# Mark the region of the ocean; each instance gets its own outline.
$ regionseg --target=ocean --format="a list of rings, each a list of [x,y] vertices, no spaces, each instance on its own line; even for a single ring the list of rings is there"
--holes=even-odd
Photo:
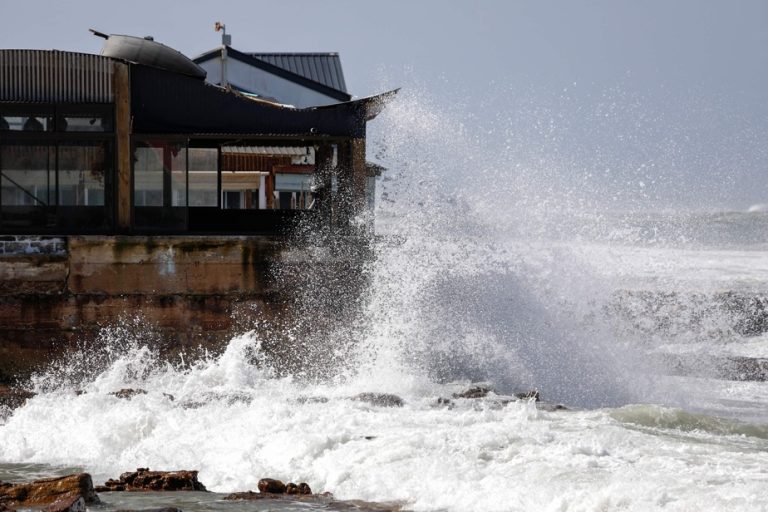
[[[185,361],[163,361],[139,334],[116,328],[98,354],[82,353],[36,377],[31,384],[39,394],[15,411],[0,411],[0,481],[21,480],[79,470],[90,471],[97,483],[142,466],[155,470],[194,469],[212,494],[157,495],[104,493],[102,511],[173,504],[186,511],[231,510],[307,510],[307,504],[224,502],[222,493],[253,490],[261,477],[308,482],[315,491],[331,491],[337,498],[399,503],[405,511],[768,510],[768,382],[768,212],[659,206],[645,180],[635,196],[616,199],[614,184],[561,182],[551,174],[535,174],[507,147],[491,151],[444,118],[406,100],[386,112],[377,147],[389,169],[380,180],[368,288],[359,298],[359,317],[323,340],[293,340],[307,367],[288,374],[276,371],[263,347],[271,333],[258,328],[233,338],[223,353]],[[338,291],[307,275],[303,322],[314,322],[313,298],[326,300]],[[395,408],[358,399],[361,393],[393,393],[404,403]],[[109,393],[126,387],[148,391],[123,400]],[[457,396],[474,386],[491,390],[480,399]],[[538,390],[542,401],[514,398],[515,393]]]

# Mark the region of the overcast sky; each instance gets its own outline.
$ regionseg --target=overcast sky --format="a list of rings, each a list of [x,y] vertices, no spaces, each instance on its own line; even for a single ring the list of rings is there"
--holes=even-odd
[[[90,27],[109,33],[148,35],[192,57],[216,46],[221,42],[212,25],[217,19],[225,23],[234,47],[242,51],[339,51],[350,93],[362,97],[395,86],[429,95],[433,102],[466,119],[472,129],[498,132],[499,124],[507,122],[519,133],[538,114],[560,120],[556,128],[561,151],[569,151],[575,161],[579,155],[602,153],[600,163],[583,160],[584,165],[634,166],[666,150],[658,165],[677,166],[678,175],[708,183],[710,192],[722,181],[724,188],[710,198],[735,207],[768,202],[768,140],[768,2],[763,0],[594,0],[465,2],[398,0],[370,2],[358,0],[331,1],[133,1],[80,0],[71,2],[30,0],[0,0],[0,14],[4,22],[0,37],[0,47],[55,49],[99,53],[102,41],[86,31]],[[606,109],[610,110],[611,121],[604,121]],[[617,139],[614,134],[625,131],[627,136]]]

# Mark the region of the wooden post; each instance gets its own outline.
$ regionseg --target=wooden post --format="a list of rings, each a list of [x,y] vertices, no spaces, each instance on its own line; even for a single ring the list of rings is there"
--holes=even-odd
[[[366,171],[365,164],[365,139],[360,138],[346,140],[338,145],[338,170],[337,174],[338,184],[338,198],[336,202],[338,213],[338,224],[343,227],[347,227],[352,219],[364,210],[365,204]]]
[[[130,230],[131,226],[131,125],[129,68],[128,64],[120,62],[114,62],[114,74],[115,114],[117,166],[116,177],[117,231],[126,232]]]
[[[318,208],[323,218],[323,223],[329,226],[332,222],[332,178],[334,170],[333,165],[333,148],[331,144],[327,143],[318,145],[315,154],[315,171],[318,187],[317,198]]]
[[[364,138],[357,138],[350,141],[351,149],[352,182],[353,192],[353,203],[352,207],[355,215],[359,214],[364,210],[366,203],[365,197],[367,176],[366,163],[366,142]]]

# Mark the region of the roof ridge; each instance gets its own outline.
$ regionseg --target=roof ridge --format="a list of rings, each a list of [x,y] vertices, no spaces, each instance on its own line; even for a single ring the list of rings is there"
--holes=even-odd
[[[267,52],[261,51],[248,51],[243,53],[254,55],[309,55],[332,56],[339,56],[339,52],[283,52],[271,51]]]

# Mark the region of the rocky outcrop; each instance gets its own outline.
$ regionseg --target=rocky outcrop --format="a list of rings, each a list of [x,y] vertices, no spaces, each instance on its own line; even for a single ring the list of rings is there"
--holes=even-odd
[[[515,393],[514,395],[517,399],[522,400],[533,400],[539,403],[540,399],[540,395],[538,390],[534,389],[528,391]]]
[[[235,501],[239,500],[248,501],[274,500],[300,502],[308,505],[313,504],[322,506],[322,510],[369,512],[398,512],[402,510],[402,503],[379,503],[356,500],[336,500],[331,493],[311,494],[298,494],[263,492],[246,491],[228,495],[224,499],[230,501]],[[263,479],[259,481],[260,487],[263,481],[278,482],[278,480],[268,479]],[[287,491],[293,484],[284,485]],[[301,487],[301,483],[296,487]]]
[[[160,508],[140,509],[123,509],[117,510],[114,512],[183,512],[181,509],[173,507],[164,507]]]
[[[240,492],[232,493],[224,497],[224,500],[231,501],[243,500],[247,501],[266,500],[270,499],[275,500],[290,500],[314,503],[330,503],[333,499],[333,495],[329,493],[301,495],[303,494],[288,494],[284,492],[262,492],[246,491]]]
[[[492,387],[485,385],[475,385],[461,392],[453,394],[453,398],[465,398],[470,399],[483,398],[493,391]]]
[[[69,496],[71,497],[61,498],[45,508],[43,512],[86,512],[86,504],[84,498],[81,496]]]
[[[26,483],[0,483],[0,502],[13,507],[24,506],[22,507],[48,505],[53,504],[61,500],[75,500],[81,497],[85,504],[92,504],[99,503],[99,499],[94,489],[91,476],[87,472],[60,477],[48,478]]]
[[[135,389],[131,388],[124,388],[115,392],[109,393],[109,394],[122,399],[130,399],[134,397],[134,396],[147,394],[147,391],[139,388]]]
[[[463,391],[452,395],[456,399],[460,398],[469,399],[487,398],[489,394],[497,395],[496,391],[489,385],[485,384],[476,384]],[[540,398],[538,389],[528,390],[529,391],[518,392],[514,394],[514,398],[518,400],[530,400],[532,399],[538,402]],[[438,401],[438,405],[452,405],[452,403],[449,399],[441,398]],[[498,399],[504,400],[504,395],[498,395]]]
[[[198,479],[198,471],[181,470],[177,471],[151,471],[147,468],[139,468],[134,472],[128,472],[121,474],[118,480],[110,479],[102,486],[97,487],[97,492],[138,491],[206,491],[205,487]]]
[[[262,478],[257,485],[260,493],[284,494],[293,495],[311,495],[312,493],[311,489],[307,483],[302,482],[298,484],[291,482],[285,485],[282,481],[269,478]]]
[[[366,402],[374,406],[389,407],[402,407],[405,403],[403,399],[396,395],[393,394],[365,392],[351,397],[352,400]]]

